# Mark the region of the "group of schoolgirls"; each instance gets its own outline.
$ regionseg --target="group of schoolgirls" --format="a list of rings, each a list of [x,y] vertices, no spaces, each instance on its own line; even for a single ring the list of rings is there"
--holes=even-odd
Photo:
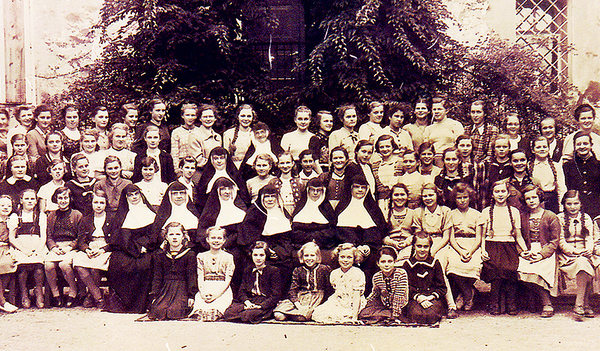
[[[473,125],[467,128],[447,116],[447,102],[442,98],[417,100],[413,110],[406,104],[373,102],[367,106],[368,120],[358,128],[359,110],[355,105],[343,105],[336,110],[342,128],[332,132],[335,118],[326,110],[313,115],[305,105],[295,109],[296,129],[275,142],[267,124],[259,122],[251,105],[241,105],[236,112],[236,125],[221,135],[212,129],[219,117],[216,106],[187,104],[181,106],[182,125],[171,131],[165,123],[166,104],[157,98],[150,103],[147,122],[138,123],[139,106],[126,103],[119,112],[120,121],[110,126],[107,108],[97,107],[89,118],[94,128],[81,130],[77,107],[64,107],[59,125],[47,106],[17,108],[15,125],[8,129],[6,175],[0,186],[0,218],[5,225],[0,268],[1,294],[16,271],[22,308],[31,307],[31,285],[37,308],[44,307],[43,287],[45,275],[53,306],[95,305],[114,312],[148,313],[151,319],[176,319],[191,315],[206,321],[220,319],[256,322],[273,315],[277,320],[312,320],[328,323],[399,320],[433,323],[445,315],[455,319],[458,309],[472,310],[475,290],[472,284],[479,278],[491,284],[490,313],[517,313],[516,299],[519,280],[540,297],[544,318],[554,314],[550,296],[556,296],[567,278],[576,280],[577,292],[574,314],[577,321],[594,315],[588,300],[595,287],[598,264],[596,216],[600,165],[595,156],[600,137],[592,131],[596,111],[584,104],[574,111],[580,130],[560,141],[554,119],[540,120],[540,137],[531,141],[522,135],[518,113],[507,113],[503,124],[505,135],[485,119],[488,113],[484,100],[471,103],[469,113]],[[66,299],[56,277],[59,270],[69,287]],[[0,294],[0,306],[7,312],[17,309]],[[102,275],[108,276],[109,295],[99,289]]]

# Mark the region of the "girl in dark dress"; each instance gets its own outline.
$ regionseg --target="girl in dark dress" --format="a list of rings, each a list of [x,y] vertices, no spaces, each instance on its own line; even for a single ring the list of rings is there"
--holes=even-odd
[[[600,162],[592,150],[592,140],[589,134],[581,131],[576,133],[573,139],[575,152],[574,158],[564,163],[563,167],[565,178],[566,186],[568,190],[575,190],[579,191],[580,198],[583,212],[588,213],[592,219],[600,214],[600,189],[597,184],[600,184]]]
[[[255,324],[270,317],[282,294],[281,276],[279,270],[275,267],[267,263],[267,259],[270,255],[270,249],[268,244],[263,241],[258,241],[252,247],[251,251],[253,266],[247,267],[244,271],[242,283],[235,300],[229,308],[224,312],[224,319],[228,321],[238,321]]]
[[[72,155],[80,151],[80,146],[81,134],[79,130],[80,119],[79,115],[79,111],[77,107],[72,105],[68,105],[60,111],[63,118],[65,126],[61,131],[63,135],[63,146],[64,144],[63,152],[64,156],[68,159],[70,159]]]
[[[455,147],[448,147],[442,154],[443,167],[441,172],[435,178],[434,184],[443,192],[443,199],[440,203],[454,209],[455,205],[450,201],[453,188],[456,184],[460,183],[473,184],[473,176],[468,169],[465,170],[462,166],[458,151]]]
[[[345,174],[345,170],[349,160],[348,153],[342,146],[336,146],[331,151],[330,159],[331,161],[331,168],[328,172],[322,173],[319,177],[323,182],[323,183],[326,188],[326,199],[330,202],[331,206],[335,209],[343,196],[344,192],[347,188],[346,182],[350,180]]]
[[[106,195],[103,191],[99,190],[93,195],[92,203],[93,213],[83,217],[82,221],[81,232],[77,239],[79,251],[75,254],[73,261],[73,265],[78,275],[88,289],[88,294],[83,304],[84,307],[92,307],[94,303],[101,309],[106,308],[100,287],[101,271],[107,272],[111,253],[109,242],[110,240],[110,235],[109,228],[115,213],[106,213],[107,200]]]
[[[413,252],[409,260],[405,262],[403,268],[408,273],[409,295],[408,304],[406,310],[406,317],[408,321],[421,324],[433,324],[439,322],[444,314],[445,308],[443,301],[446,293],[446,285],[444,281],[444,275],[440,263],[431,255],[430,251],[433,241],[429,235],[419,232],[413,238],[412,248]]]
[[[360,175],[367,180],[370,192],[370,196],[375,197],[376,187],[376,180],[370,162],[374,149],[374,145],[372,142],[365,140],[359,140],[356,146],[354,154],[355,154],[355,159],[348,164],[345,170],[345,174],[348,179],[353,179],[353,176]],[[350,190],[349,186],[346,190]],[[346,185],[351,185],[347,183]]]
[[[151,230],[156,215],[138,187],[129,183],[122,192],[116,214],[110,229],[111,236],[109,244],[113,250],[108,269],[108,280],[110,291],[110,295],[107,301],[107,310],[111,312],[124,313],[145,313],[149,302],[148,297],[150,289],[152,272],[151,257],[152,253],[158,249],[159,243],[158,233]]]
[[[333,116],[330,111],[322,110],[313,116],[312,125],[317,127],[318,131],[311,138],[309,142],[309,148],[315,156],[318,164],[323,172],[327,171],[329,167],[329,150],[328,145],[329,135],[333,128]]]
[[[239,194],[244,203],[249,204],[250,202],[250,196],[246,188],[246,183],[243,179],[239,171],[236,167],[227,151],[221,147],[216,147],[210,152],[209,161],[205,166],[196,187],[194,202],[200,213],[203,209],[209,194],[213,187],[216,180],[221,177],[226,177],[233,181],[237,186],[239,190]]]
[[[71,178],[70,164],[68,159],[63,155],[63,135],[59,132],[50,132],[45,136],[46,153],[40,155],[40,157],[36,160],[34,168],[35,177],[41,185],[45,184],[52,180],[52,177],[49,169],[53,159],[57,159],[65,161],[66,171],[64,177],[65,182]]]
[[[163,232],[166,242],[164,249],[157,252],[153,255],[153,276],[151,293],[152,301],[148,317],[154,320],[172,320],[186,318],[195,295],[198,290],[197,282],[195,252],[185,246],[188,240],[183,226],[176,222],[169,222]]]

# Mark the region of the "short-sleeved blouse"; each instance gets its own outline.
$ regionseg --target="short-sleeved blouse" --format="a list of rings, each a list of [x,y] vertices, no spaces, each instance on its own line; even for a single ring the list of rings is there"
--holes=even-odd
[[[511,221],[509,213],[507,209],[510,208],[514,225],[514,229],[521,229],[521,222],[520,213],[517,208],[510,206],[506,206],[498,207],[494,207],[493,220],[493,233],[490,229],[490,207],[485,208],[482,212],[479,220],[478,225],[484,225],[485,240],[503,242],[514,242],[515,238],[512,232],[513,226],[511,225]]]
[[[475,237],[476,232],[476,228],[478,225],[481,214],[480,212],[472,208],[468,208],[464,213],[457,209],[451,211],[450,216],[451,214],[452,224],[454,229],[454,233],[455,237]]]
[[[198,254],[197,258],[198,278],[208,281],[225,281],[227,277],[233,276],[235,267],[234,263],[233,256],[225,251],[221,251],[218,255],[211,254],[209,250]]]
[[[452,224],[452,220],[450,214],[451,210],[447,207],[438,205],[432,213],[429,209],[423,207],[415,209],[412,213],[412,227],[416,228],[417,231],[422,231],[429,234],[433,237],[441,237],[444,231],[451,228]]]
[[[366,281],[365,275],[362,270],[358,268],[353,266],[345,273],[339,268],[332,271],[330,275],[330,281],[332,286],[335,290],[335,295],[343,297],[349,297],[353,296],[353,291],[360,291],[360,295],[364,294]]]

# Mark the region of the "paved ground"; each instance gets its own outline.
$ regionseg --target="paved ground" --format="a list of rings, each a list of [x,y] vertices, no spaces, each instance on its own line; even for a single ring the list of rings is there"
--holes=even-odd
[[[296,350],[340,350],[345,351],[358,350],[373,351],[396,350],[600,350],[600,316],[579,323],[573,321],[566,305],[558,314],[549,319],[541,319],[535,315],[525,312],[516,317],[504,316],[493,317],[481,312],[473,312],[451,321],[442,321],[439,328],[417,327],[329,326],[274,324],[246,325],[221,322],[205,323],[188,321],[158,322],[135,322],[139,315],[112,314],[80,308],[70,309],[28,310],[9,315],[0,315],[0,350],[207,350],[241,350],[245,351]]]

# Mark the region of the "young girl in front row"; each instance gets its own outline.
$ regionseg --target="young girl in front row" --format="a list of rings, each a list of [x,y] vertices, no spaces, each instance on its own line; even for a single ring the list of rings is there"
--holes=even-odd
[[[447,259],[450,249],[450,235],[452,228],[451,211],[448,207],[439,205],[439,202],[442,197],[442,191],[434,184],[428,183],[423,186],[421,194],[422,207],[418,208],[411,212],[412,220],[405,220],[402,230],[411,234],[422,231],[431,236],[433,243],[430,249],[431,255],[438,259],[445,273],[448,263]],[[448,306],[448,318],[452,319],[458,317],[456,310],[456,306],[450,286],[449,282],[444,274],[446,285],[446,299]]]
[[[115,214],[106,212],[107,200],[106,193],[98,189],[93,195],[91,204],[93,213],[85,215],[82,220],[82,232],[77,239],[79,250],[75,255],[73,259],[73,265],[78,275],[88,289],[88,294],[83,304],[84,307],[92,307],[95,301],[97,307],[103,309],[105,306],[102,292],[100,288],[101,271],[107,272],[108,268],[110,256],[110,247],[108,243],[110,232],[109,227]]]
[[[452,249],[448,250],[448,263],[446,269],[448,279],[452,287],[452,291],[457,294],[457,301],[459,301],[458,294],[462,295],[462,303],[457,303],[457,309],[464,307],[464,311],[470,311],[473,307],[474,288],[473,285],[480,277],[482,260],[480,248],[481,242],[481,231],[477,226],[481,213],[470,206],[475,206],[476,195],[475,192],[471,187],[464,183],[458,183],[451,192],[450,200],[454,203],[456,208],[450,212],[453,229],[450,235],[450,241]]]
[[[523,236],[529,250],[520,257],[518,270],[520,280],[526,282],[529,288],[541,297],[542,305],[542,317],[551,317],[554,312],[550,299],[550,291],[555,291],[556,263],[555,251],[558,247],[561,228],[558,217],[552,212],[541,207],[541,203],[544,193],[538,186],[528,185],[523,189],[523,201],[528,209],[521,213]]]
[[[302,266],[296,267],[293,272],[291,286],[288,294],[288,298],[280,302],[274,311],[274,316],[276,320],[283,321],[287,319],[295,321],[304,322],[310,320],[314,310],[330,292],[329,277],[331,271],[328,265],[321,264],[321,249],[313,242],[308,242],[303,245],[298,252],[298,257]]]
[[[593,280],[596,276],[596,270],[600,261],[600,257],[594,254],[594,245],[598,238],[598,227],[592,221],[589,215],[581,212],[582,205],[579,192],[575,190],[568,190],[562,200],[564,211],[558,215],[562,229],[559,242],[560,248],[558,256],[558,262],[561,272],[565,274],[567,278],[576,280],[577,291],[574,309],[574,320],[583,321],[584,317],[594,317],[594,313],[590,306],[590,297],[592,293]]]
[[[252,246],[251,254],[254,267],[250,266],[245,269],[243,276],[242,281],[236,300],[224,313],[224,319],[228,321],[238,321],[255,324],[270,317],[274,308],[281,297],[282,286],[280,273],[278,269],[268,264],[266,259],[269,255],[269,245],[263,241],[258,241]]]
[[[383,321],[396,321],[401,318],[403,308],[407,305],[409,296],[409,286],[407,273],[404,269],[394,267],[397,260],[396,250],[391,247],[382,247],[378,253],[378,265],[380,269],[373,277],[373,289],[368,299],[367,304],[360,314],[361,320],[378,322]]]
[[[45,270],[47,279],[52,295],[55,307],[74,307],[76,303],[77,291],[77,287],[75,275],[72,264],[74,256],[77,250],[77,238],[80,232],[82,221],[82,214],[71,207],[71,190],[65,187],[59,187],[54,193],[51,200],[58,205],[58,209],[48,214],[47,244],[49,252],[45,259]],[[63,275],[69,286],[69,291],[66,303],[63,301],[61,292],[57,284],[57,278],[56,267],[59,267]]]
[[[211,250],[197,254],[198,293],[196,295],[192,315],[197,314],[200,320],[207,322],[215,321],[222,318],[225,311],[231,304],[233,299],[233,294],[230,286],[235,268],[234,259],[233,255],[223,250],[223,246],[226,240],[226,230],[219,227],[211,227],[207,229],[206,240]]]
[[[428,235],[422,232],[418,232],[413,236],[412,247],[412,253],[410,259],[405,262],[403,268],[407,272],[409,285],[409,299],[406,311],[406,315],[407,321],[422,324],[433,324],[440,321],[444,313],[443,297],[446,293],[446,287],[443,270],[438,260],[431,255],[431,249],[433,242],[432,238]]]
[[[10,197],[6,195],[2,195],[0,198],[0,310],[9,313],[16,311],[17,307],[6,301],[4,294],[6,288],[8,287],[9,279],[13,273],[17,271],[16,259],[12,256],[9,243],[10,237],[7,221],[12,211],[12,201]]]
[[[336,323],[350,323],[357,322],[359,313],[366,306],[366,300],[364,295],[366,280],[365,275],[361,269],[353,265],[360,264],[364,258],[363,253],[351,243],[345,243],[339,245],[333,252],[334,258],[337,258],[340,267],[331,272],[329,280],[335,292],[330,296],[326,302],[316,308],[312,315],[313,321],[331,324]]]
[[[33,273],[35,284],[35,290],[36,304],[37,308],[44,308],[44,298],[43,294],[44,276],[44,268],[43,264],[46,253],[46,231],[47,226],[46,215],[39,210],[37,196],[35,191],[31,189],[26,189],[20,195],[20,208],[9,217],[8,223],[10,242],[15,249],[13,252],[18,264],[18,278],[21,297],[21,307],[29,308],[31,304],[27,287],[27,280],[30,273]]]
[[[172,320],[185,318],[188,314],[190,306],[197,291],[195,254],[187,245],[189,240],[183,226],[176,222],[169,222],[162,233],[164,237],[163,248],[153,255],[153,276],[151,294],[152,301],[148,315],[151,320]]]
[[[484,209],[480,218],[479,225],[483,226],[482,255],[483,261],[482,280],[491,283],[490,300],[490,311],[493,316],[501,313],[500,294],[506,291],[506,309],[508,314],[513,315],[517,314],[515,302],[516,286],[518,277],[517,270],[519,262],[519,253],[528,251],[521,233],[521,219],[518,209],[507,204],[509,194],[507,181],[496,181],[491,187],[493,200],[491,206]]]

